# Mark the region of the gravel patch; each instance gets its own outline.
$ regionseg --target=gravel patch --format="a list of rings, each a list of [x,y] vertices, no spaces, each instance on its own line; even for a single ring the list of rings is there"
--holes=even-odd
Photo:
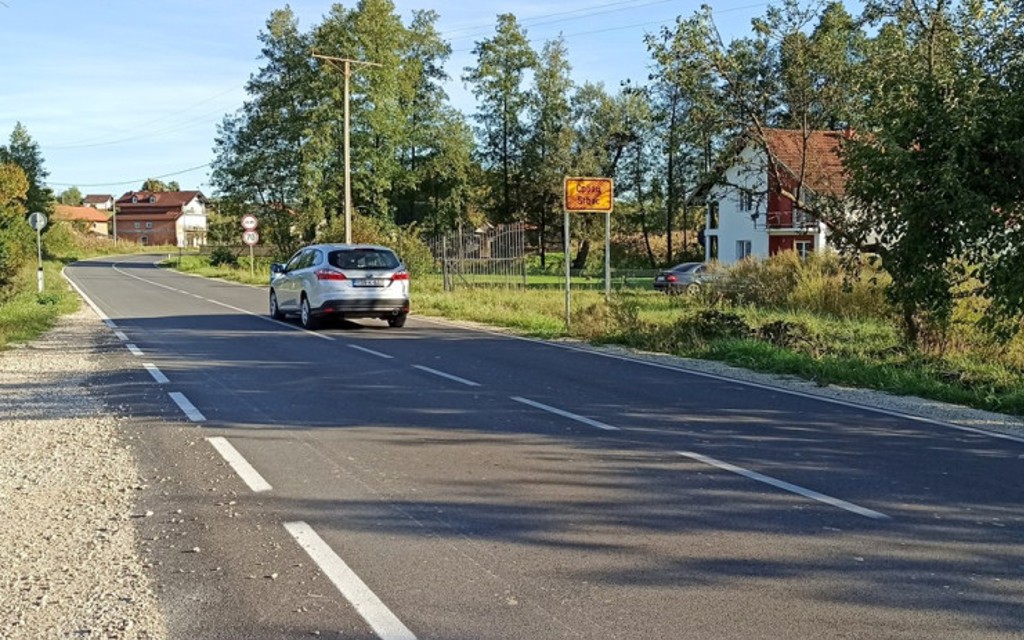
[[[88,308],[61,319],[58,326],[37,341],[0,352],[0,637],[5,639],[80,638],[165,638],[165,626],[139,554],[134,523],[135,495],[141,486],[130,448],[118,438],[117,418],[106,413],[101,403],[83,387],[100,366],[95,344],[107,329]]]

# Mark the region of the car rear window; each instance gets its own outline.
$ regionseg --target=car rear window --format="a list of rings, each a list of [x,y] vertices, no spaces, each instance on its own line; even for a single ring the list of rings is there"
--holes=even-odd
[[[338,250],[330,252],[328,256],[328,261],[331,265],[343,270],[380,269],[394,269],[399,267],[400,263],[396,255],[388,250],[366,248],[362,249]]]

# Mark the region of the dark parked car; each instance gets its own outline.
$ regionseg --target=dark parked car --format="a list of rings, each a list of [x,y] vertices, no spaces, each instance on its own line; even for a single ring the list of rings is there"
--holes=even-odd
[[[653,286],[655,290],[671,294],[677,294],[694,290],[709,279],[707,267],[704,263],[696,262],[687,262],[672,267],[657,274],[654,280]]]

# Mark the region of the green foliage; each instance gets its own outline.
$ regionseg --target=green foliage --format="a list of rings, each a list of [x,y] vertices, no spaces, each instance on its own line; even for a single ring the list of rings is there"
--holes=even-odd
[[[537,66],[537,57],[514,14],[499,14],[494,36],[476,43],[472,53],[476,59],[476,65],[466,69],[462,80],[470,86],[478,102],[478,110],[474,117],[477,123],[478,153],[490,189],[483,207],[493,221],[510,222],[523,213],[523,202],[519,186],[525,179],[522,160],[527,137],[526,123],[522,117],[531,100],[524,83],[528,72]]]
[[[24,203],[27,212],[39,212],[51,216],[53,197],[52,191],[45,185],[45,179],[49,174],[44,167],[44,162],[38,144],[32,138],[24,126],[18,121],[11,134],[8,146],[0,146],[0,163],[8,163],[17,165],[22,169],[28,181],[28,187]]]
[[[748,305],[783,310],[799,310],[838,317],[889,318],[893,315],[885,294],[888,278],[866,262],[851,265],[832,253],[815,253],[802,260],[796,252],[784,252],[763,260],[748,259],[731,266],[709,285],[716,296],[734,305]]]
[[[58,198],[61,204],[73,206],[78,206],[82,204],[83,196],[80,190],[76,187],[72,186],[60,194]]]
[[[233,267],[238,265],[238,259],[233,250],[228,247],[220,246],[214,248],[211,252],[209,258],[210,265],[215,267],[224,266],[231,266]]]
[[[65,221],[57,221],[47,226],[42,236],[42,247],[44,255],[51,259],[57,259],[74,253],[77,245],[76,243],[78,235],[71,225]]]

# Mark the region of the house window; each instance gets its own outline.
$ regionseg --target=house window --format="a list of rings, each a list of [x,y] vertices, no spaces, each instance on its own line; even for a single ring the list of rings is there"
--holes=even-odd
[[[141,236],[140,239],[140,244],[144,245],[148,244],[148,237],[146,236]]]
[[[136,229],[140,229],[141,227],[141,226],[140,222],[135,222],[134,224],[134,228]]]
[[[131,202],[134,203],[138,203],[138,197],[134,195],[131,198]]]
[[[750,190],[742,189],[739,193],[739,210],[742,212],[752,212],[754,209],[754,195]]]
[[[147,229],[152,229],[153,225],[154,224],[150,221],[146,221],[145,225]]]
[[[807,240],[797,240],[794,245],[795,250],[801,259],[807,259],[814,250],[814,245],[813,241]]]
[[[156,202],[156,198],[154,195],[150,195],[148,199],[149,204],[150,203],[154,203]]]
[[[752,249],[752,244],[750,240],[740,240],[736,242],[736,261],[742,260],[751,255]]]

